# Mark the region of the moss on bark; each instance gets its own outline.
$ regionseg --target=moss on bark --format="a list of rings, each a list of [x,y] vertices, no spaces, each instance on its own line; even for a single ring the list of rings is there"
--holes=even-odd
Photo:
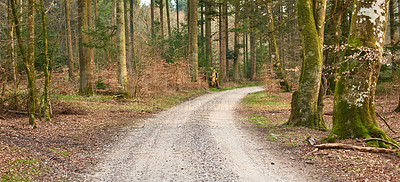
[[[297,5],[298,23],[302,37],[303,51],[303,60],[300,79],[299,88],[297,92],[297,97],[293,99],[292,104],[291,116],[288,124],[290,125],[303,126],[315,129],[326,130],[325,124],[319,114],[318,107],[318,100],[321,81],[322,65],[322,50],[320,42],[320,38],[317,29],[314,17],[313,6],[313,0],[299,0]]]
[[[341,62],[339,72],[339,79],[336,85],[333,112],[333,127],[327,141],[332,141],[337,138],[381,138],[393,142],[379,127],[376,120],[374,103],[376,86],[381,64],[381,60],[383,48],[383,41],[385,38],[386,24],[387,0],[383,1],[377,0],[370,0],[369,2],[359,1],[355,1],[350,34],[348,43],[349,45]],[[370,145],[381,147],[386,147],[386,144],[379,142],[370,142]]]

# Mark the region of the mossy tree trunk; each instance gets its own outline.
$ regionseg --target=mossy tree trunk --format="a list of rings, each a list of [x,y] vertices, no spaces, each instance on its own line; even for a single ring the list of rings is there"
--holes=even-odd
[[[189,10],[189,38],[189,55],[190,69],[190,73],[192,80],[192,82],[197,82],[198,80],[198,35],[197,26],[198,18],[197,14],[198,0],[189,0],[190,9]]]
[[[78,0],[78,4],[79,20],[78,22],[79,26],[79,54],[80,82],[80,90],[79,92],[84,95],[92,95],[93,93],[92,82],[92,77],[91,54],[91,49],[84,45],[89,43],[89,37],[85,31],[87,31],[89,27],[88,14],[88,1],[86,0]]]
[[[336,80],[337,76],[340,55],[337,51],[340,46],[341,28],[342,15],[346,10],[347,6],[342,1],[338,0],[333,0],[330,5],[332,8],[328,24],[326,30],[326,40],[327,40],[326,44],[333,47],[326,50],[327,57],[326,62],[325,68],[323,72],[326,76],[328,88],[329,92],[333,93],[335,89]]]
[[[49,68],[50,63],[49,65],[48,47],[47,30],[47,26],[44,8],[44,4],[43,1],[45,0],[40,0],[40,9],[42,25],[43,35],[43,48],[45,60],[44,63],[44,73],[45,77],[44,94],[43,92],[44,98],[44,109],[43,107],[44,113],[45,121],[49,121],[51,120],[50,115],[50,109],[49,90],[50,79]]]
[[[238,33],[240,18],[240,3],[239,1],[235,1],[234,3],[235,9],[235,19],[234,26],[236,30],[234,33],[234,51],[233,70],[233,79],[236,83],[239,79],[239,51],[240,47],[239,38],[239,31]]]
[[[326,130],[325,124],[318,112],[318,101],[320,90],[322,67],[322,51],[320,35],[321,31],[320,30],[321,27],[317,27],[318,23],[321,20],[316,21],[316,16],[321,9],[316,9],[315,6],[320,6],[323,0],[314,1],[312,0],[298,0],[297,5],[298,25],[301,33],[303,49],[303,61],[302,65],[298,91],[294,94],[293,93],[291,115],[288,124],[292,125],[309,127],[310,128],[322,130]]]
[[[124,15],[125,17],[124,8],[124,0],[117,0],[116,7],[117,12],[116,15],[116,24],[117,28],[116,32],[116,36],[117,44],[116,42],[117,52],[117,59],[118,67],[117,65],[119,87],[120,91],[124,96],[129,97],[129,91],[127,75],[126,55],[125,38],[125,20]]]
[[[327,141],[331,141],[337,138],[371,138],[369,137],[380,138],[394,142],[392,139],[388,138],[384,132],[379,127],[376,120],[374,102],[376,85],[379,74],[384,43],[385,38],[388,6],[389,0],[356,0],[354,4],[347,49],[340,65],[339,74],[339,79],[336,85],[334,100],[333,117],[333,127]],[[385,144],[376,142],[371,145],[385,147]]]
[[[273,19],[272,6],[272,2],[268,2],[267,6],[268,16],[268,28],[270,32],[269,37],[269,43],[271,52],[270,52],[272,60],[274,71],[277,79],[279,80],[281,89],[285,92],[289,92],[291,89],[291,87],[289,83],[281,61],[279,55],[279,53],[276,41],[274,23]]]
[[[22,55],[25,70],[27,75],[28,85],[28,91],[29,95],[28,106],[29,124],[33,126],[33,128],[37,128],[37,124],[35,120],[36,102],[36,83],[35,66],[34,62],[35,58],[34,49],[35,51],[35,20],[34,22],[35,14],[35,0],[28,0],[28,12],[27,16],[28,20],[27,29],[27,41],[28,43],[26,51],[23,42],[22,35],[19,22],[19,18],[17,13],[15,1],[11,0],[11,5],[13,17],[14,22],[16,26],[16,31],[17,39],[21,55]]]

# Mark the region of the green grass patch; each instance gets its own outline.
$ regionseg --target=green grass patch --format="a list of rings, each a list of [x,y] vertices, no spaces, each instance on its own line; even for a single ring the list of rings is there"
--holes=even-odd
[[[47,149],[52,152],[54,152],[61,155],[61,156],[65,157],[69,156],[69,153],[65,151],[58,150],[51,148]]]
[[[268,119],[264,117],[260,116],[255,116],[253,117],[249,117],[249,121],[252,123],[258,124],[264,126],[269,126],[270,124],[268,121]]]
[[[9,168],[7,172],[1,175],[0,181],[8,182],[9,181],[35,181],[35,179],[42,176],[44,172],[46,172],[47,169],[42,165],[41,166],[41,162],[35,159],[17,159],[15,160],[10,162],[11,167]]]

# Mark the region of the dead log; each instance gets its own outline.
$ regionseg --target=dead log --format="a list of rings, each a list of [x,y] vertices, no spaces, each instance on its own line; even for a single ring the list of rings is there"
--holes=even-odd
[[[338,143],[327,143],[329,144],[325,144],[315,145],[313,146],[319,149],[340,149],[357,150],[363,152],[380,153],[391,154],[395,153],[400,152],[400,149],[388,149],[384,148],[368,147],[363,147],[346,144]]]

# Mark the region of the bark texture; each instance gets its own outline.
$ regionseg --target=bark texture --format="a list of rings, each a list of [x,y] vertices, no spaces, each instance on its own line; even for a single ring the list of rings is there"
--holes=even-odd
[[[318,112],[318,101],[321,81],[322,65],[322,53],[321,40],[319,34],[319,29],[317,29],[315,18],[314,5],[312,0],[298,0],[297,5],[298,25],[301,33],[303,49],[303,60],[298,91],[293,95],[291,115],[288,124],[292,125],[309,127],[315,129],[326,130],[326,126]],[[319,3],[318,1],[314,3]]]
[[[117,64],[118,62],[117,70],[119,87],[120,91],[124,96],[129,97],[129,91],[127,75],[126,55],[125,36],[125,24],[124,1],[122,0],[117,0],[116,7],[116,12],[117,10],[116,17],[116,24],[117,28],[116,33],[117,43],[116,41],[117,49]]]
[[[91,52],[89,47],[88,47],[84,45],[89,43],[89,37],[85,31],[88,31],[89,26],[88,17],[88,5],[87,0],[78,0],[78,4],[79,20],[78,22],[80,31],[79,32],[79,53],[80,75],[80,93],[84,95],[93,95],[92,78],[91,56]]]
[[[271,50],[271,55],[274,71],[277,79],[279,80],[280,84],[281,90],[285,92],[289,92],[291,90],[291,86],[290,85],[279,56],[279,53],[276,41],[274,23],[273,19],[272,6],[272,2],[268,2],[267,11],[268,9],[268,28],[271,33],[270,32],[269,39],[269,43]]]
[[[49,90],[50,78],[49,69],[50,61],[49,63],[48,48],[47,29],[46,17],[45,16],[44,5],[43,0],[40,0],[40,5],[42,25],[43,35],[43,49],[45,57],[44,66],[45,83],[43,96],[44,98],[44,105],[43,109],[44,111],[44,115],[45,121],[49,121],[51,120],[50,115],[50,109]]]
[[[64,1],[65,11],[66,21],[67,31],[66,29],[67,37],[68,54],[69,58],[68,66],[69,70],[69,78],[71,81],[74,80],[74,59],[73,55],[72,38],[71,28],[70,19],[69,1],[70,0],[66,0]]]
[[[198,0],[189,0],[190,9],[189,14],[189,55],[190,69],[190,73],[193,82],[197,82],[198,80],[198,43],[197,18],[198,20],[197,12]]]
[[[226,24],[225,16],[223,15],[225,11],[224,10],[222,3],[219,8],[220,23],[219,27],[220,31],[220,69],[221,76],[220,77],[223,83],[224,82],[226,81],[226,37],[225,39],[226,34],[225,27],[226,29],[225,22]]]
[[[29,94],[28,106],[29,124],[33,126],[33,128],[37,128],[37,124],[35,119],[36,103],[36,83],[35,66],[34,62],[35,56],[34,52],[35,44],[35,35],[34,33],[35,23],[34,19],[35,15],[35,0],[28,0],[28,10],[27,39],[28,43],[26,51],[23,43],[21,29],[20,30],[19,18],[17,12],[15,1],[11,0],[11,5],[14,22],[16,26],[16,33],[19,47],[23,60],[25,70],[27,75],[28,85],[27,89]]]
[[[339,70],[339,79],[336,85],[334,101],[333,116],[333,127],[328,139],[328,141],[332,141],[337,138],[379,138],[396,143],[388,137],[379,127],[376,121],[375,108],[374,104],[376,84],[379,74],[386,30],[388,4],[389,0],[370,0],[366,1],[358,0],[354,2],[353,13],[348,44],[349,44]],[[386,147],[386,144],[376,141],[371,141],[371,145]]]
[[[239,80],[239,51],[240,47],[239,36],[239,32],[238,32],[240,20],[240,3],[241,2],[238,1],[234,2],[235,10],[235,19],[234,26],[236,30],[234,33],[234,51],[233,70],[233,79],[235,82]]]
[[[206,54],[206,58],[209,62],[210,67],[213,67],[212,60],[212,45],[211,38],[212,40],[211,33],[211,21],[212,1],[208,0],[207,2],[206,0],[205,11],[205,35],[206,41],[205,46]]]

